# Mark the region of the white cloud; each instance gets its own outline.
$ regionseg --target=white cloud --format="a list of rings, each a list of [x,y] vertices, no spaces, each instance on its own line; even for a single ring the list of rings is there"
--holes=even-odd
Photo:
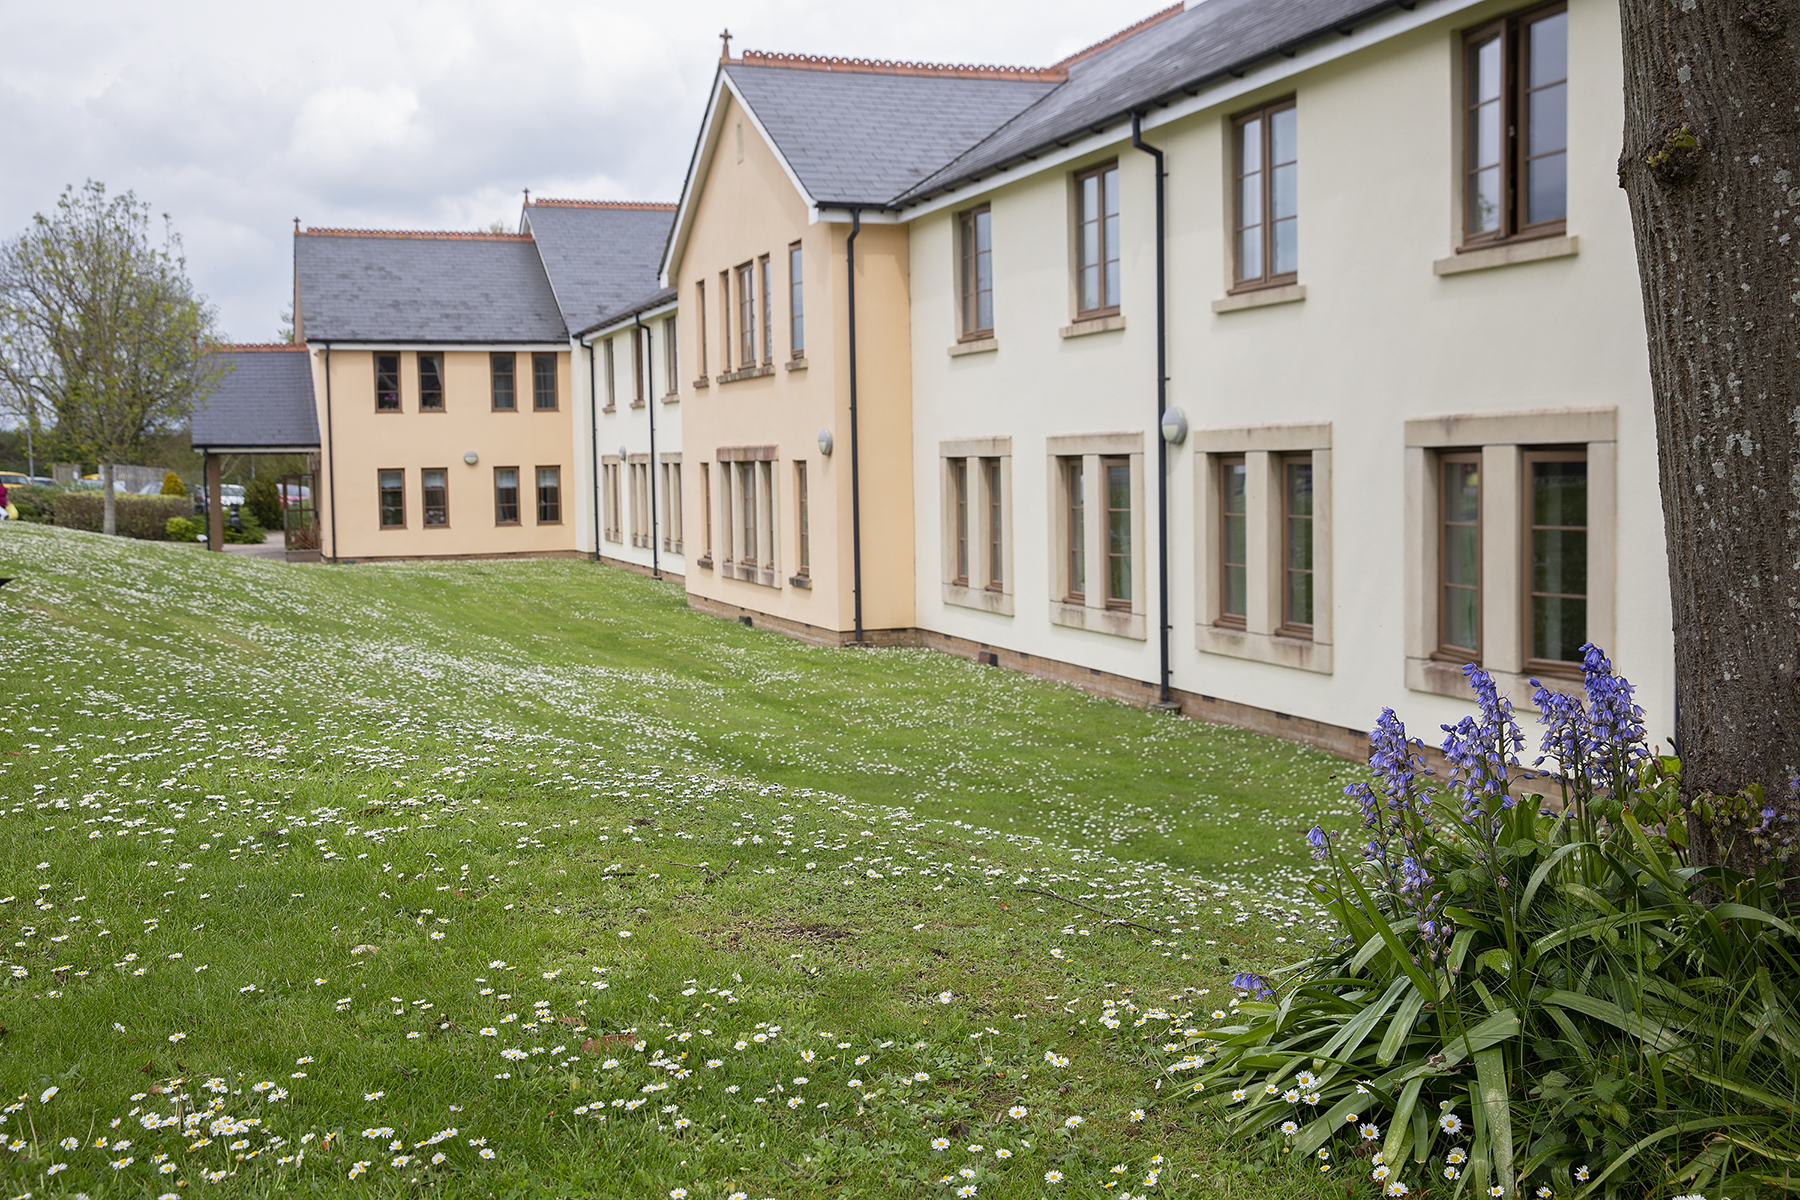
[[[1073,0],[917,0],[901,6],[796,0],[668,0],[655,4],[600,0],[315,0],[303,9],[230,0],[170,0],[158,4],[79,0],[57,4],[10,4],[0,11],[0,129],[6,130],[0,184],[0,236],[12,236],[66,185],[93,178],[137,193],[183,232],[191,273],[219,307],[225,331],[243,340],[271,337],[291,289],[292,217],[311,225],[470,228],[517,220],[521,188],[540,195],[624,199],[675,199],[719,55],[718,30],[730,24],[734,47],[885,58],[1038,64],[1051,62],[1142,17],[1156,6],[1106,9]]]

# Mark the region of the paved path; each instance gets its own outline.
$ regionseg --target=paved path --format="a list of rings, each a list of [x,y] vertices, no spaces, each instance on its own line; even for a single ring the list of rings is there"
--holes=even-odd
[[[285,534],[280,531],[269,532],[267,540],[260,545],[250,544],[225,544],[223,548],[225,553],[252,557],[285,561]]]

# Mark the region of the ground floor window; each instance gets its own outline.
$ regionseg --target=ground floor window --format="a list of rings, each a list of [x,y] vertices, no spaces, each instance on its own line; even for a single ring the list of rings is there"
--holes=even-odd
[[[536,472],[537,520],[538,524],[556,524],[561,522],[560,466],[538,466]]]
[[[810,524],[807,464],[803,461],[796,461],[795,469],[798,575],[810,576]]]
[[[777,517],[781,511],[775,496],[776,473],[773,447],[720,448],[719,452],[719,504],[721,565],[741,580],[775,586],[778,579],[778,544]]]
[[[495,501],[495,520],[497,525],[520,525],[518,467],[495,468],[494,477]]]
[[[603,465],[603,507],[604,537],[608,541],[617,543],[623,541],[622,524],[622,498],[621,465],[617,459],[607,459]]]
[[[959,438],[939,443],[942,483],[943,599],[946,603],[1010,616],[1015,614],[1012,560],[1011,438]]]
[[[1587,642],[1588,465],[1585,451],[1527,452],[1526,456],[1528,564],[1525,576],[1530,661],[1552,663],[1576,663],[1582,660],[1581,646]]]
[[[443,469],[426,469],[421,472],[423,525],[427,527],[445,527],[449,525],[447,471]]]
[[[663,513],[662,548],[672,553],[683,553],[683,501],[681,466],[678,458],[673,460],[666,459],[662,465]]]
[[[383,469],[378,474],[380,524],[383,529],[404,528],[406,524],[405,505],[405,478],[403,470]]]
[[[1142,432],[1055,436],[1047,438],[1050,503],[1050,621],[1055,624],[1137,639],[1147,637],[1145,601],[1143,436]]]

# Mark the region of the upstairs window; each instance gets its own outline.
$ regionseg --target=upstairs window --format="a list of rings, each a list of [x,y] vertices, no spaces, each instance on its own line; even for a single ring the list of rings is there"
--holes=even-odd
[[[1297,274],[1297,114],[1293,98],[1238,116],[1234,121],[1235,161],[1235,282],[1240,287],[1274,286],[1294,282]]]
[[[515,370],[515,355],[495,353],[490,356],[491,394],[491,406],[494,411],[516,411]]]
[[[1076,175],[1077,209],[1078,317],[1085,318],[1115,314],[1118,310],[1120,293],[1119,244],[1119,172],[1117,162],[1111,162]]]
[[[740,339],[739,368],[746,369],[756,365],[756,310],[755,271],[753,263],[746,263],[737,268],[738,312]]]
[[[1465,240],[1472,244],[1562,231],[1567,209],[1567,12],[1561,5],[1508,16],[1465,35]]]
[[[991,336],[993,331],[991,251],[991,211],[985,205],[960,215],[961,335],[965,340]]]
[[[440,354],[418,354],[418,368],[420,388],[420,411],[444,411],[443,360]]]
[[[557,356],[548,352],[532,355],[533,373],[533,402],[535,411],[552,411],[558,409]]]
[[[678,390],[679,359],[677,337],[677,322],[675,317],[668,317],[662,323],[664,342],[665,394],[674,395]]]
[[[602,371],[604,382],[605,403],[604,407],[606,411],[614,411],[616,404],[616,365],[615,338],[609,337],[603,342]]]
[[[773,290],[771,269],[769,256],[764,255],[759,261],[762,289],[761,294],[762,316],[762,359],[765,365],[773,362]]]
[[[375,354],[374,359],[376,403],[376,412],[401,412],[400,373],[400,356],[396,354]]]
[[[804,339],[802,255],[801,244],[796,242],[790,245],[788,252],[791,333],[790,350],[792,358],[804,357],[805,343]]]
[[[704,380],[707,374],[706,329],[706,305],[705,280],[698,280],[696,284],[696,300],[695,315],[697,332],[696,346],[698,377]]]

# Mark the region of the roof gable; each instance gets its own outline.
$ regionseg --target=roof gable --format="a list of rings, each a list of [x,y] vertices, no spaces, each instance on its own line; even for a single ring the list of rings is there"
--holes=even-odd
[[[567,329],[580,331],[659,290],[658,271],[674,217],[674,204],[536,200],[524,208],[524,223],[534,240]]]

